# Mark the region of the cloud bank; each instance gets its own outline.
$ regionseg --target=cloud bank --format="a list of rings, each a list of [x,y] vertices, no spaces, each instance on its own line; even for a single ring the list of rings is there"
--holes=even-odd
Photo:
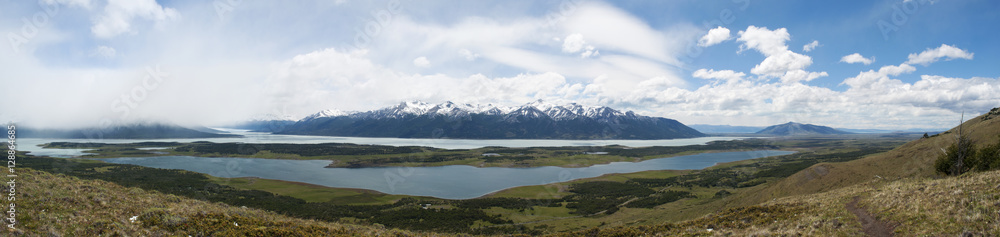
[[[856,53],[840,57],[821,54],[838,47],[835,39],[803,37],[812,41],[795,41],[791,29],[779,26],[731,25],[700,28],[693,21],[660,22],[603,2],[576,2],[541,13],[514,11],[503,16],[455,11],[453,16],[434,18],[420,15],[424,5],[405,4],[395,9],[383,2],[356,2],[286,3],[288,12],[275,10],[274,3],[243,1],[221,17],[212,4],[144,1],[43,1],[44,6],[60,6],[60,13],[19,47],[0,47],[0,62],[8,69],[0,80],[7,89],[0,105],[0,119],[55,126],[91,125],[103,121],[159,120],[187,124],[214,125],[237,121],[263,113],[301,117],[324,109],[369,110],[408,100],[515,105],[539,99],[607,106],[677,119],[681,122],[761,126],[792,121],[843,127],[897,129],[952,126],[959,112],[987,111],[1000,101],[1000,82],[997,78],[938,75],[934,62],[958,59],[974,60],[971,50],[948,44],[920,51]],[[876,63],[875,54],[881,63],[894,63],[837,77],[829,67]],[[35,4],[14,5],[25,14],[0,17],[12,23],[41,11]],[[0,31],[21,34],[23,25],[3,23]],[[312,19],[302,11],[330,12]],[[691,56],[691,47],[707,51],[701,56]],[[804,45],[800,53],[792,50],[788,45]],[[270,19],[260,19],[260,12],[272,14]],[[357,45],[356,39],[369,40]]]

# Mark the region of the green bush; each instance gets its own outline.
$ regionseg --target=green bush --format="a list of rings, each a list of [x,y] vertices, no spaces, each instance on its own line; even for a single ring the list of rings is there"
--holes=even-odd
[[[987,171],[996,169],[1000,168],[1000,143],[995,143],[997,144],[985,145],[976,151],[967,158],[966,166],[972,171]]]
[[[726,197],[732,194],[732,193],[726,190],[721,190],[717,192],[716,192],[714,196],[714,198],[721,198]]]
[[[981,170],[991,170],[1000,169],[1000,141],[997,143],[986,146],[981,149],[977,152],[977,159],[979,162]]]
[[[957,143],[951,145],[946,149],[944,154],[941,154],[935,162],[934,166],[937,171],[949,175],[959,175],[969,171],[973,168],[981,165],[977,158],[975,144],[971,140],[964,136],[960,136]]]

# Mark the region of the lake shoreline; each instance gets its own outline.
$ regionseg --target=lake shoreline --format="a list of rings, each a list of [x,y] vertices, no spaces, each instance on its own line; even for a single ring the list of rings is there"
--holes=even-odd
[[[426,196],[447,199],[471,199],[514,187],[549,184],[599,176],[614,173],[631,173],[645,171],[701,169],[727,162],[790,154],[795,153],[790,151],[765,150],[757,151],[705,153],[647,160],[639,162],[621,162],[578,168],[567,168],[550,166],[525,168],[477,167],[458,165],[431,167],[383,167],[361,168],[322,168],[323,160],[284,160],[249,158],[214,158],[187,156],[103,158],[99,160],[111,163],[137,165],[154,168],[186,170],[222,178],[255,177],[313,184],[329,187],[366,189],[394,195]]]

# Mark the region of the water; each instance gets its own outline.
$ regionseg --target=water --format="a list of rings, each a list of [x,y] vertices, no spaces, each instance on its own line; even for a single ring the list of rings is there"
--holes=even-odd
[[[208,174],[219,177],[253,177],[300,182],[332,187],[368,189],[390,194],[401,194],[419,196],[429,196],[450,199],[465,199],[479,197],[489,193],[513,187],[545,184],[598,176],[611,173],[628,173],[651,170],[662,170],[701,169],[720,163],[765,157],[791,154],[792,151],[760,151],[710,153],[648,160],[640,162],[618,162],[581,168],[544,167],[522,168],[502,168],[498,167],[480,168],[462,165],[434,167],[387,167],[365,168],[323,168],[330,163],[325,160],[283,160],[240,158],[214,158],[183,156],[99,159],[110,163],[131,164],[157,168],[178,169]]]
[[[423,146],[447,149],[471,149],[489,146],[520,147],[561,146],[590,146],[621,145],[634,147],[657,146],[680,146],[704,144],[713,141],[718,141],[744,139],[748,137],[707,137],[684,139],[654,140],[553,140],[531,139],[441,139],[419,138],[384,138],[350,137],[311,136],[293,135],[282,135],[231,129],[219,129],[235,134],[243,135],[246,137],[226,138],[165,139],[59,139],[17,138],[18,150],[27,151],[34,155],[60,157],[70,157],[83,155],[86,149],[43,149],[37,145],[53,142],[76,142],[115,143],[158,142],[185,142],[206,141],[218,143],[230,143],[234,142],[251,143],[281,143],[304,144],[333,143],[344,143],[401,146]]]

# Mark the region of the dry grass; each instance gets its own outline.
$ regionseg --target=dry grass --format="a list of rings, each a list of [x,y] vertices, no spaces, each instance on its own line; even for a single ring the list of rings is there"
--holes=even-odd
[[[1000,171],[967,174],[959,177],[942,178],[934,170],[933,165],[941,150],[955,142],[957,127],[938,136],[912,141],[894,150],[843,163],[820,163],[777,182],[728,197],[729,206],[738,206],[699,218],[674,224],[623,226],[574,232],[563,236],[587,235],[598,236],[852,236],[865,235],[856,215],[847,210],[846,203],[859,196],[859,205],[880,220],[896,224],[895,233],[901,236],[1000,236]],[[965,134],[979,144],[990,144],[1000,140],[1000,114],[987,114],[969,120],[962,125]]]
[[[879,179],[896,179],[916,177],[940,177],[935,172],[933,165],[936,158],[942,153],[942,149],[956,142],[955,136],[958,132],[958,126],[937,136],[912,141],[888,152],[868,156],[864,158],[848,162],[836,163],[820,163],[769,186],[760,192],[747,193],[738,197],[747,205],[758,203],[776,198],[797,195],[819,193]],[[969,120],[962,125],[966,134],[978,144],[990,144],[998,142],[1000,133],[1000,116],[993,115],[987,119],[983,119],[990,114],[986,114]]]
[[[85,180],[74,177],[22,168],[18,170],[16,191],[18,196],[16,200],[18,222],[16,231],[4,228],[0,236],[167,236],[375,236],[443,236],[436,233],[419,233],[375,226],[331,223],[293,218],[257,209],[236,207],[121,186],[113,183],[97,180]],[[134,216],[139,216],[135,222],[129,219]],[[3,192],[8,192],[5,185]]]
[[[956,236],[969,233],[973,236],[1000,236],[1000,182],[1000,171],[992,171],[942,179],[926,178],[915,178],[892,181],[878,180],[817,194],[779,198],[759,205],[731,208],[699,218],[683,222],[655,225],[623,226],[558,234],[554,236],[578,236],[582,235],[605,236],[860,236],[864,234],[857,217],[846,209],[846,204],[855,197],[860,197],[859,205],[880,220],[898,224],[895,233],[899,236]]]

